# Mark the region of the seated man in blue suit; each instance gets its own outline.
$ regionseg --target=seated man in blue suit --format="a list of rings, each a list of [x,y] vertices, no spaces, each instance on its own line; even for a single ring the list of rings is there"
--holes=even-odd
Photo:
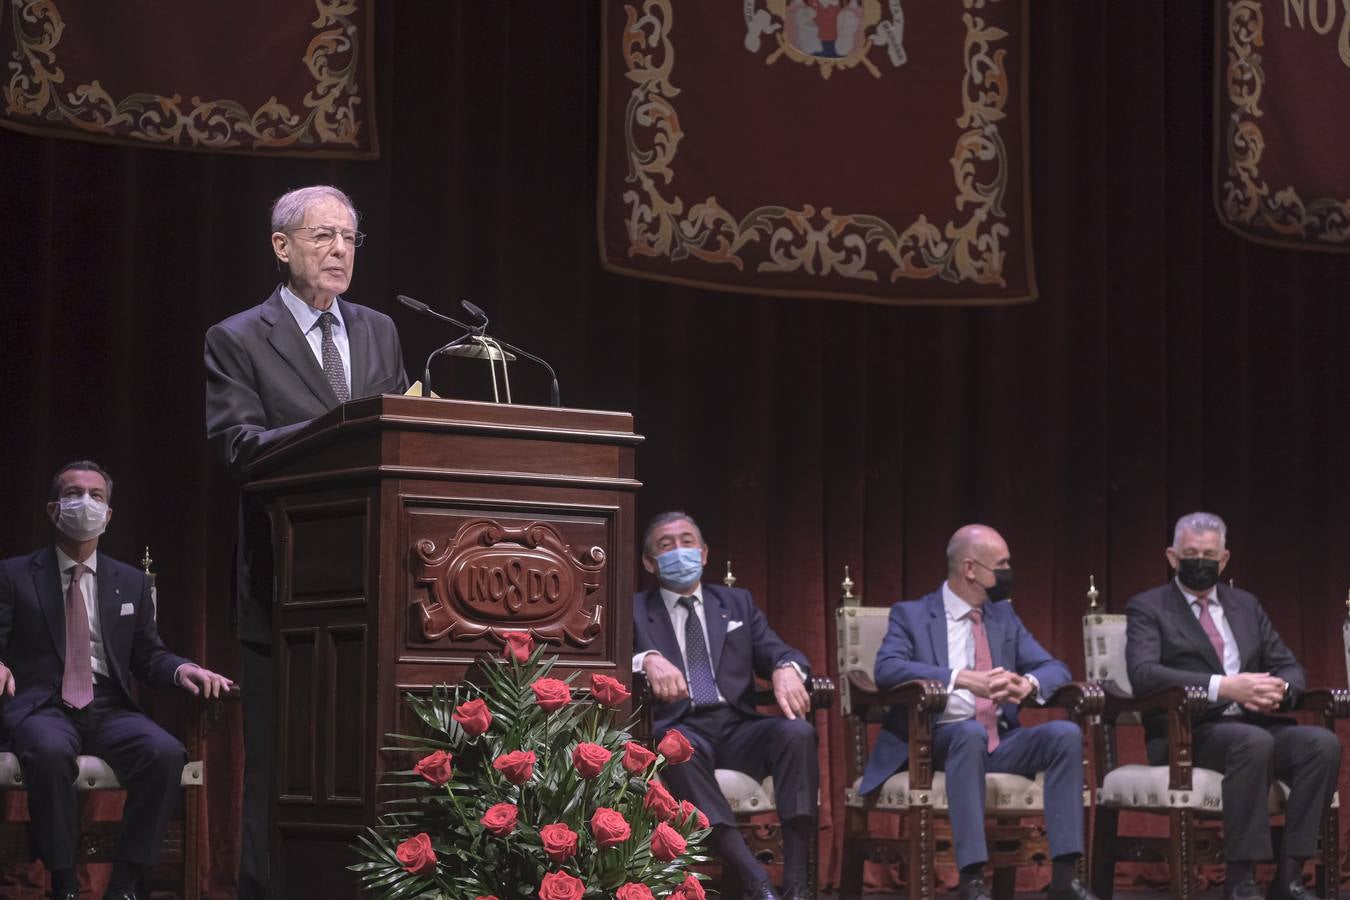
[[[130,695],[131,676],[147,684],[215,696],[230,686],[230,681],[166,650],[157,631],[149,578],[141,571],[97,552],[99,538],[111,516],[112,480],[92,461],[79,461],[63,467],[53,481],[47,513],[54,527],[54,543],[31,554],[0,561],[0,730],[8,735],[27,787],[33,846],[51,875],[54,899],[79,900],[79,885],[74,868],[78,837],[75,788],[78,754],[98,755],[110,765],[127,791],[121,833],[105,898],[135,900],[141,870],[152,862],[178,798],[186,753],[182,744],[144,715]]]
[[[645,570],[656,575],[660,586],[634,596],[634,672],[645,673],[657,702],[652,712],[656,737],[673,728],[684,734],[696,750],[689,762],[664,769],[661,776],[674,796],[688,800],[705,813],[712,827],[708,846],[721,863],[736,874],[755,900],[777,900],[767,872],[749,851],[714,777],[715,768],[733,768],[761,778],[772,773],[783,838],[785,898],[803,900],[814,892],[806,882],[808,856],[815,836],[819,778],[815,729],[809,719],[808,664],[806,657],[779,639],[745,590],[699,583],[709,553],[696,522],[682,511],[656,515],[644,534],[642,559]],[[756,675],[770,679],[783,716],[767,716],[755,710],[752,701]]]
[[[985,772],[1013,773],[1029,777],[1044,771],[1045,822],[1053,861],[1051,900],[1094,897],[1075,875],[1083,849],[1083,762],[1081,729],[1070,721],[1052,721],[1036,727],[1019,728],[1018,705],[1029,696],[1041,703],[1071,678],[1068,668],[1039,646],[1008,603],[995,602],[1011,596],[1012,572],[1007,544],[994,529],[980,525],[966,525],[953,535],[947,547],[948,578],[938,590],[916,601],[896,603],[891,609],[888,631],[876,658],[875,681],[882,691],[914,679],[936,679],[948,688],[948,702],[933,731],[934,765],[945,773],[962,900],[988,900],[982,873],[988,857],[984,831]],[[908,762],[906,710],[895,708],[884,724],[859,787],[864,794],[874,791]]]

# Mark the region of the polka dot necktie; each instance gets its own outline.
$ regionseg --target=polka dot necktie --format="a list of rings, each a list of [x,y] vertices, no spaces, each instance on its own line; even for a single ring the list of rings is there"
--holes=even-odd
[[[347,383],[342,359],[332,335],[332,327],[337,318],[330,312],[324,311],[317,320],[322,332],[321,351],[323,368],[326,378],[341,403],[350,400],[350,393]]]
[[[685,659],[690,699],[695,706],[718,703],[718,691],[703,627],[694,607],[697,597],[681,597],[678,602],[687,610],[685,626]]]

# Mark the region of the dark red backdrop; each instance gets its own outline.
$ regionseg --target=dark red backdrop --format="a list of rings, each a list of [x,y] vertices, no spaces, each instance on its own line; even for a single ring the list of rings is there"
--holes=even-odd
[[[592,2],[476,4],[405,0],[380,5],[380,161],[365,163],[259,159],[95,146],[0,133],[0,292],[5,324],[0,366],[0,552],[26,553],[47,536],[41,508],[52,467],[75,456],[95,456],[117,475],[116,518],[104,548],[130,561],[149,543],[161,573],[162,629],[173,646],[227,672],[238,665],[227,622],[234,491],[202,439],[201,335],[209,324],[268,295],[276,275],[267,242],[267,204],[285,188],[325,180],[347,187],[367,216],[352,298],[390,311],[401,327],[411,371],[443,334],[393,303],[398,291],[447,307],[465,296],[490,309],[499,333],[552,359],[569,405],[632,410],[647,441],[639,453],[640,515],[684,505],[702,520],[718,567],[728,556],[782,633],[825,668],[833,652],[833,608],[846,562],[871,604],[919,595],[939,582],[945,538],[962,521],[987,520],[1009,537],[1018,570],[1018,607],[1030,626],[1081,674],[1080,612],[1088,575],[1095,574],[1111,607],[1166,576],[1162,554],[1174,516],[1204,506],[1229,518],[1236,580],[1258,593],[1317,683],[1345,684],[1339,628],[1350,577],[1350,476],[1346,469],[1350,258],[1278,250],[1247,243],[1218,226],[1209,194],[1212,7],[1198,3],[1085,4],[1053,0],[1033,4],[1030,91],[1038,303],[1007,309],[926,310],[732,296],[602,274],[594,237],[599,13]],[[209,772],[213,885],[231,882],[240,743],[235,720],[214,746]],[[828,814],[838,824],[842,737],[834,719],[826,733]],[[523,374],[516,390],[544,392]]]

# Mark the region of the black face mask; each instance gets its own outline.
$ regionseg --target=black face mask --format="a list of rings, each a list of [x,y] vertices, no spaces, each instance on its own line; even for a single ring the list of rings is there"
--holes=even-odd
[[[1205,592],[1212,588],[1217,582],[1219,578],[1220,565],[1218,560],[1194,557],[1180,559],[1177,571],[1179,579],[1184,586],[1195,592]]]
[[[1012,596],[1014,581],[1012,567],[998,568],[990,570],[995,578],[995,585],[985,588],[988,600],[994,602],[1007,599]]]

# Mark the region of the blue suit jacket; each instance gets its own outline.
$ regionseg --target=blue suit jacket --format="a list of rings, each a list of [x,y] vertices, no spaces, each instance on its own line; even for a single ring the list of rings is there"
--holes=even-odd
[[[704,584],[702,594],[713,668],[721,694],[731,704],[750,714],[758,714],[752,701],[756,675],[768,679],[777,667],[789,661],[797,663],[807,675],[810,670],[806,657],[783,642],[770,627],[747,590]],[[674,664],[683,667],[683,660],[672,624],[659,589],[654,587],[634,597],[634,653],[655,649]],[[657,704],[653,707],[653,727],[657,737],[691,710],[689,700]]]
[[[914,679],[934,679],[947,686],[954,672],[948,661],[946,612],[941,588],[918,600],[897,603],[892,606],[887,631],[876,660],[874,674],[878,689],[885,690]],[[1050,655],[1027,630],[1008,602],[986,603],[984,623],[994,665],[1022,675],[1034,675],[1046,697],[1072,678],[1067,666]],[[875,790],[908,762],[908,710],[898,707],[890,711],[871,754],[859,789],[863,794]],[[1017,703],[1004,703],[999,708],[1000,728],[1007,731],[1019,726]]]
[[[0,660],[12,671],[16,684],[16,696],[4,699],[0,720],[6,733],[61,690],[65,654],[65,612],[60,573],[53,545],[30,554],[0,561]],[[190,661],[168,652],[157,632],[149,580],[142,571],[98,553],[97,575],[100,626],[110,674],[130,700],[130,676],[152,686],[170,687],[177,667]],[[124,616],[121,610],[129,605],[131,612]]]

